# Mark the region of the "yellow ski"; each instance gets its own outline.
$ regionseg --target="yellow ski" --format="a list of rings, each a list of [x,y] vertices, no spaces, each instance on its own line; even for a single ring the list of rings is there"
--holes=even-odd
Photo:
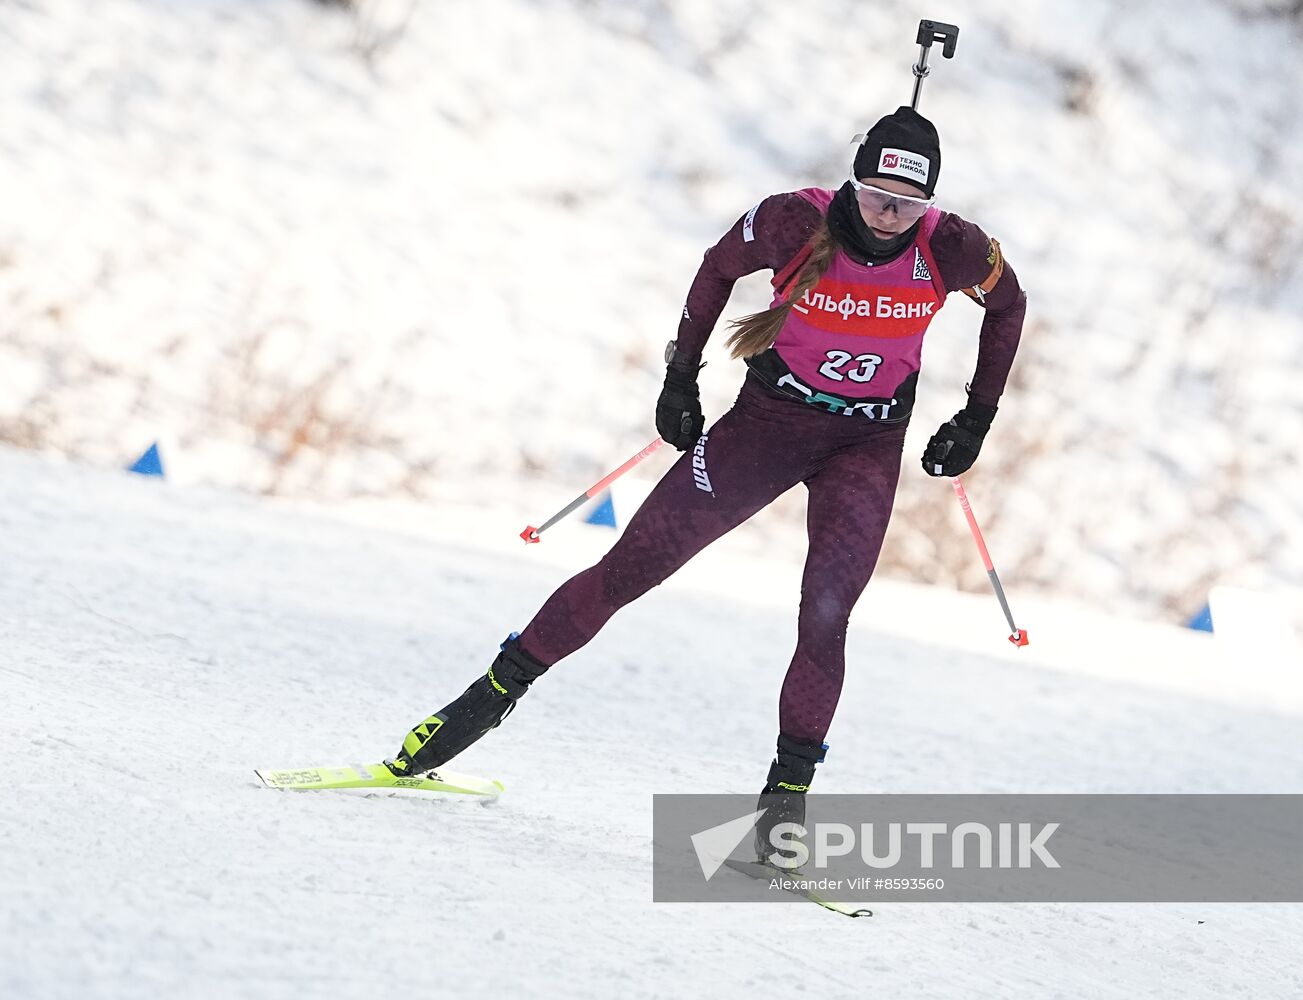
[[[393,775],[384,764],[352,764],[326,767],[267,770],[254,770],[258,777],[267,787],[296,790],[308,790],[384,788],[495,797],[505,789],[500,781],[441,770],[427,772],[419,776],[401,777]]]
[[[826,909],[851,917],[873,917],[872,910],[853,903],[845,903],[826,899],[815,892],[795,887],[782,886],[778,886],[790,894],[804,898]],[[757,880],[792,879],[799,876],[792,872],[759,861],[751,862],[729,859],[723,863],[728,867]]]

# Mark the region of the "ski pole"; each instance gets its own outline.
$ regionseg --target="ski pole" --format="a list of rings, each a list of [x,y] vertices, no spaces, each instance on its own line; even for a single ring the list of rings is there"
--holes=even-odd
[[[955,25],[927,20],[921,20],[918,29],[917,42],[921,47],[919,62],[912,67],[915,80],[911,107],[917,111],[924,79],[929,75],[928,59],[933,42],[943,42],[942,55],[946,58],[953,58],[956,46],[959,29]]]
[[[519,534],[526,544],[539,542],[541,533],[568,515],[630,469],[652,454],[664,443],[662,438],[658,437],[616,469],[603,478],[538,527],[528,526]]]
[[[1016,627],[1004,593],[979,527],[959,477],[952,477],[952,485],[961,505],[991,582],[1012,633],[1009,637],[1009,641],[1018,647],[1027,646],[1029,641],[1027,631]]]

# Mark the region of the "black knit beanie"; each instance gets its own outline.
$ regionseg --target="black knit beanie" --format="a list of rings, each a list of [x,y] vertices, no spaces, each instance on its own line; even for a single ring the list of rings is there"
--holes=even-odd
[[[902,106],[894,113],[881,118],[867,133],[856,153],[853,169],[856,179],[887,178],[908,182],[923,189],[928,198],[934,194],[940,167],[940,150],[938,132],[932,123],[910,107]]]

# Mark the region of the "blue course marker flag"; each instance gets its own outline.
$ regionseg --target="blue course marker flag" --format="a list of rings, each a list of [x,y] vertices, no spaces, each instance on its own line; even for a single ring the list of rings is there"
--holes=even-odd
[[[157,443],[153,443],[127,470],[131,472],[148,476],[164,477],[164,472],[159,453]]]
[[[607,490],[601,500],[592,510],[585,519],[586,523],[616,528],[617,526],[611,491]]]
[[[1192,629],[1204,631],[1212,633],[1214,630],[1210,607],[1210,605],[1206,604],[1203,608],[1187,622],[1187,627]]]

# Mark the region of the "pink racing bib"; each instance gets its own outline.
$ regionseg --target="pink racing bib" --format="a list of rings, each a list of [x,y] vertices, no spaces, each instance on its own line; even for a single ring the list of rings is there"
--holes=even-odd
[[[916,240],[893,261],[878,266],[859,265],[840,249],[818,284],[795,303],[772,348],[778,357],[764,367],[778,388],[795,395],[805,394],[806,402],[828,404],[834,412],[859,412],[876,419],[887,419],[898,402],[906,413],[912,404],[913,386],[920,366],[922,342],[929,325],[946,300],[928,242],[942,215],[934,206],[922,218]],[[834,191],[808,188],[798,194],[826,213]],[[796,268],[791,265],[775,277],[774,305],[782,303]],[[873,400],[881,409],[876,411],[868,404],[853,406],[855,400]],[[847,405],[841,408],[832,404],[837,400]]]

